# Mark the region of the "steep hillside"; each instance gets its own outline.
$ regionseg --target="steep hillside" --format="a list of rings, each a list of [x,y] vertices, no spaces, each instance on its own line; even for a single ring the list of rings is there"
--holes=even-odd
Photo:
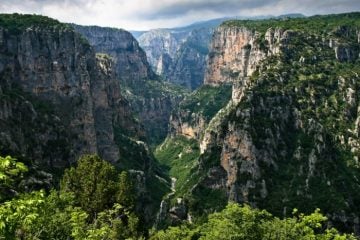
[[[106,91],[109,85],[113,84],[111,77],[106,76],[98,67],[95,53],[91,50],[90,45],[66,25],[52,20],[45,22],[46,26],[37,26],[37,21],[41,22],[41,17],[33,16],[1,15],[1,28],[0,32],[1,40],[1,83],[3,108],[2,112],[4,128],[3,126],[2,148],[27,155],[35,160],[42,161],[50,167],[63,166],[83,153],[90,152],[106,152],[108,161],[116,161],[119,157],[119,153],[114,144],[112,128],[108,129],[111,125],[113,113],[109,112],[106,118],[106,127],[103,123],[104,119],[96,119],[95,112],[102,109],[110,111],[109,104],[114,97],[120,99],[120,88],[113,89],[111,93]],[[7,127],[17,121],[20,128]],[[65,149],[56,149],[62,142]],[[103,132],[107,134],[101,136],[96,133]],[[94,102],[95,97],[102,101]],[[102,62],[105,68],[108,63]],[[48,152],[47,156],[43,156],[44,152]],[[19,28],[14,24],[19,22]],[[46,121],[39,121],[42,117]],[[104,142],[102,146],[97,142]]]
[[[318,207],[330,216],[330,220],[346,229],[359,233],[358,217],[359,213],[360,191],[359,148],[359,89],[360,15],[356,13],[322,16],[298,19],[282,19],[251,21],[230,21],[223,24],[214,33],[206,71],[205,84],[215,87],[232,84],[232,99],[208,121],[194,121],[196,117],[187,119],[181,109],[173,116],[179,123],[174,124],[173,137],[169,140],[183,136],[197,141],[200,152],[191,159],[187,189],[181,189],[183,216],[199,216],[207,212],[222,208],[229,201],[244,202],[267,210],[279,216],[289,216],[294,207],[303,212],[310,212]],[[188,106],[186,116],[198,116],[198,108],[203,100],[194,99],[192,106]],[[166,161],[172,173],[177,168],[180,155],[175,154]],[[170,202],[170,221],[180,218],[172,209],[181,207],[178,203]],[[157,155],[161,156],[176,151],[162,146],[158,150]],[[202,126],[190,131],[188,126]],[[197,146],[192,142],[189,146]]]
[[[0,154],[16,157],[35,170],[35,175],[28,178],[29,190],[43,185],[55,187],[59,176],[65,168],[73,164],[82,154],[97,154],[120,169],[131,170],[139,189],[139,207],[148,221],[158,206],[167,186],[159,181],[157,166],[145,143],[145,132],[135,117],[128,102],[121,93],[120,84],[113,69],[114,64],[109,56],[102,54],[97,55],[88,42],[70,26],[45,17],[35,15],[1,14],[0,20]],[[120,77],[131,78],[124,73]]]

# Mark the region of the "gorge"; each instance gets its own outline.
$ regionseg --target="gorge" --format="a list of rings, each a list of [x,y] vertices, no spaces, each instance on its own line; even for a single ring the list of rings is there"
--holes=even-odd
[[[122,187],[125,181],[132,191],[120,187],[119,192],[111,193],[109,206],[93,216],[88,211],[81,231],[73,224],[69,239],[185,239],[219,239],[209,226],[215,218],[226,219],[233,211],[242,216],[250,213],[266,222],[252,239],[295,239],[277,229],[266,229],[273,224],[304,224],[320,239],[335,239],[336,234],[343,239],[355,239],[360,233],[360,180],[359,160],[360,98],[359,94],[360,54],[360,13],[355,13],[248,20],[223,19],[216,21],[210,26],[183,31],[153,30],[138,36],[139,42],[126,30],[112,28],[66,24],[50,18],[36,15],[0,14],[0,156],[10,155],[26,165],[29,171],[21,178],[21,185],[9,187],[5,184],[0,189],[0,211],[5,217],[9,212],[6,206],[29,192],[41,189],[59,191],[59,196],[77,182],[72,176],[80,167],[82,156],[97,155],[121,174],[118,180],[110,179]],[[0,216],[0,234],[7,234],[4,239],[21,239],[22,234],[30,239],[35,236],[19,219],[12,229],[1,226],[10,224]],[[311,225],[303,215],[296,216],[297,211],[316,218],[324,225]],[[160,47],[151,42],[164,40],[168,53],[158,51]],[[122,204],[125,211],[111,218],[113,213],[118,203]],[[121,217],[121,234],[113,229]],[[318,216],[317,207],[326,216],[326,220]],[[264,237],[270,230],[277,233],[272,237]],[[237,209],[235,203],[244,204],[242,209]],[[355,234],[342,236],[333,227],[343,233]],[[74,209],[81,207],[74,199]],[[322,234],[329,234],[330,238],[320,238]],[[99,161],[90,157],[89,163]],[[293,236],[310,233],[304,231]],[[101,237],[93,237],[93,231]]]

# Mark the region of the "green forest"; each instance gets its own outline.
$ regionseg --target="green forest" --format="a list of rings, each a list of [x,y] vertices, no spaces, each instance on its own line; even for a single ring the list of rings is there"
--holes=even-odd
[[[114,239],[151,239],[166,240],[187,239],[191,240],[200,239],[275,239],[311,239],[328,240],[357,239],[352,235],[340,234],[335,228],[327,227],[326,222],[327,218],[321,213],[320,209],[309,215],[300,214],[295,208],[293,212],[293,217],[282,219],[273,216],[266,211],[230,202],[225,209],[219,212],[211,214],[204,220],[194,223],[188,223],[162,230],[148,229],[144,226],[142,216],[137,213],[135,205],[136,190],[128,173],[124,171],[118,173],[114,166],[95,155],[86,155],[78,160],[77,166],[67,169],[63,175],[59,189],[22,192],[16,187],[28,170],[24,164],[9,156],[0,157],[0,195],[1,199],[0,212],[0,239],[8,240],[17,239],[87,239],[91,240]],[[14,197],[9,199],[9,192],[16,193]]]

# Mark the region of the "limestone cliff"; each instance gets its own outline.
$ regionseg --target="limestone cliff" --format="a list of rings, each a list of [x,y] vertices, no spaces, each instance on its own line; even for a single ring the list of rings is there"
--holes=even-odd
[[[265,36],[260,36],[260,33],[252,29],[249,29],[245,27],[229,27],[221,26],[215,32],[211,44],[211,50],[209,54],[205,76],[204,84],[220,84],[226,82],[235,82],[238,80],[242,80],[246,77],[251,76],[258,66],[259,62],[268,56],[279,53],[281,46],[285,43],[289,34],[290,33],[277,28],[275,30],[271,28],[266,31]],[[265,41],[268,45],[263,45]]]
[[[148,60],[150,64],[155,70],[157,74],[165,74],[167,69],[161,65],[168,64],[171,60],[176,54],[179,45],[183,40],[183,34],[178,35],[164,29],[154,29],[156,30],[151,30],[141,35],[138,39],[139,43],[146,53]],[[166,56],[171,59],[165,59],[164,56]]]
[[[69,26],[53,20],[45,26],[40,26],[36,23],[31,24],[31,16],[27,15],[11,20],[10,25],[5,25],[7,18],[11,19],[10,15],[4,15],[5,23],[0,28],[0,69],[1,103],[1,147],[2,151],[27,158],[50,169],[57,167],[61,169],[85,153],[97,153],[106,160],[116,163],[120,157],[119,150],[114,138],[114,128],[129,128],[136,132],[140,132],[139,128],[131,118],[131,112],[126,102],[120,94],[120,87],[114,76],[109,58],[103,57],[96,58],[95,53],[89,44]],[[26,21],[28,25],[22,28],[12,29],[20,21]]]
[[[155,74],[151,69],[147,61],[145,52],[140,48],[138,43],[131,33],[121,29],[109,28],[94,26],[86,26],[72,25],[76,31],[82,34],[94,48],[97,53],[105,53],[111,56],[111,57],[114,62],[114,69],[123,84],[123,85],[134,86],[141,84],[141,80],[148,79],[155,79]]]
[[[130,33],[124,30],[111,28],[105,28],[94,26],[82,26],[74,25],[75,29],[86,38],[98,53],[104,53],[110,55],[115,64],[114,69],[116,76],[122,87],[122,93],[134,112],[138,117],[140,122],[144,127],[147,143],[152,145],[160,143],[166,136],[168,129],[168,122],[172,110],[178,103],[185,93],[182,89],[160,81],[151,69],[147,61],[145,53],[140,47],[138,43]]]
[[[26,163],[30,170],[30,176],[24,180],[26,189],[50,188],[55,187],[64,169],[74,163],[83,154],[97,154],[102,158],[110,162],[119,169],[128,170],[135,181],[137,190],[136,210],[144,217],[144,221],[148,224],[154,215],[163,195],[167,188],[166,183],[160,182],[161,174],[145,142],[145,131],[135,117],[129,102],[122,94],[122,87],[117,75],[115,64],[111,56],[104,54],[97,54],[87,40],[70,26],[49,18],[35,15],[0,14],[0,154],[13,156]],[[139,72],[134,72],[130,76],[125,72],[121,72],[124,79],[138,76]],[[135,49],[133,55],[141,56],[142,51]],[[143,66],[141,62],[133,65]],[[143,81],[141,78],[133,81]],[[136,42],[131,46],[136,47]]]

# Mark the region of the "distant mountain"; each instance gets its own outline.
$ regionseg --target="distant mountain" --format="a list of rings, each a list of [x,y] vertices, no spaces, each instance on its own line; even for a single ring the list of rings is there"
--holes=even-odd
[[[195,89],[203,84],[206,61],[206,58],[209,51],[209,45],[214,29],[218,27],[222,22],[233,19],[240,20],[250,19],[254,20],[274,18],[288,18],[305,17],[301,14],[296,13],[277,16],[237,17],[227,17],[208,20],[204,21],[196,22],[187,26],[173,28],[155,29],[147,31],[130,31],[138,40],[140,45],[145,51],[149,62],[155,72],[163,77],[167,81],[183,86],[189,89]]]
[[[136,38],[140,37],[141,35],[147,32],[148,31],[130,31],[131,34]]]

